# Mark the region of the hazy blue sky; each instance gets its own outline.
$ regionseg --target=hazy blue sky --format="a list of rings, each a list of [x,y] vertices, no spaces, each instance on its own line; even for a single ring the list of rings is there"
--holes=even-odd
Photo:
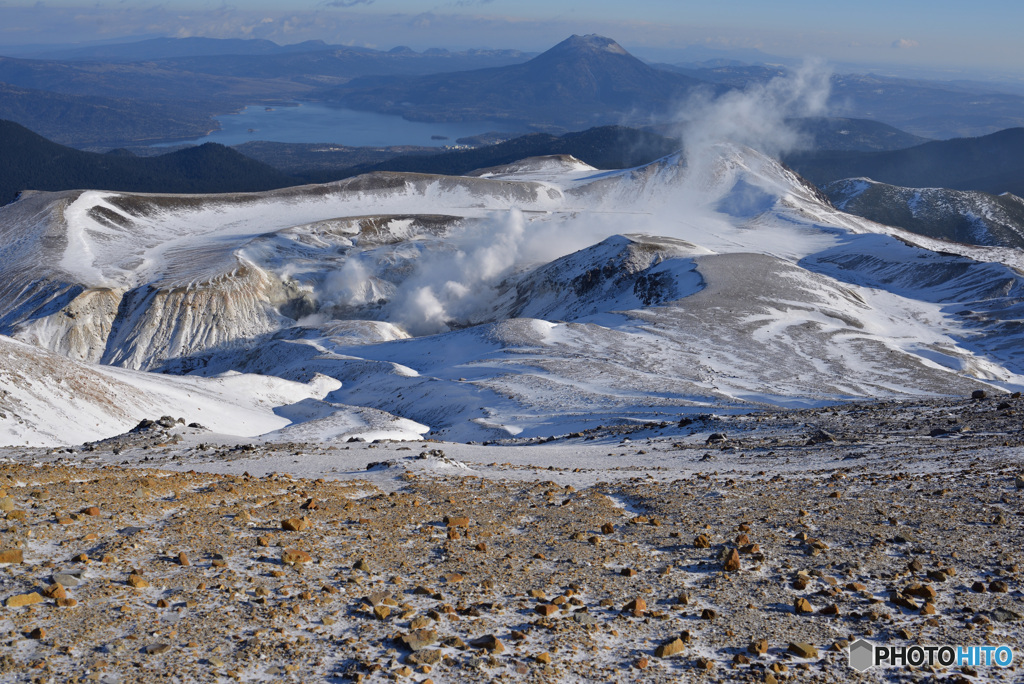
[[[331,42],[387,49],[402,44],[418,49],[430,47],[497,47],[543,50],[574,33],[602,33],[639,53],[697,45],[718,48],[757,48],[769,53],[794,57],[813,55],[836,61],[986,69],[1024,73],[1024,52],[1019,34],[1024,23],[1024,3],[1019,0],[862,0],[838,3],[825,0],[721,0],[717,2],[678,0],[452,0],[436,2],[401,0],[252,0],[236,5],[173,0],[157,3],[134,0],[46,1],[0,0],[0,45],[105,40],[112,38],[166,36],[263,37],[283,44],[316,38]]]

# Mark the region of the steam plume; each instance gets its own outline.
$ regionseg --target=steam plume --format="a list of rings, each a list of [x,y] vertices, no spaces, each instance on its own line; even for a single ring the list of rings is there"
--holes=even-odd
[[[357,254],[351,252],[344,267],[329,280],[322,301],[357,307],[377,300],[382,293],[388,301],[383,312],[385,318],[404,327],[413,336],[447,331],[452,323],[470,324],[486,317],[503,279],[520,269],[547,262],[595,244],[615,234],[640,232],[694,241],[693,226],[699,222],[705,235],[723,220],[720,206],[710,207],[696,179],[710,175],[702,172],[713,169],[722,151],[716,148],[721,142],[748,146],[773,156],[797,148],[803,140],[789,122],[793,118],[823,114],[829,94],[830,73],[818,63],[808,63],[790,75],[712,99],[705,97],[693,98],[679,115],[688,169],[681,185],[674,187],[672,206],[650,206],[646,216],[635,214],[624,224],[611,197],[605,212],[595,212],[584,227],[574,222],[570,231],[556,217],[527,221],[519,210],[493,214],[485,220],[465,223],[460,230],[438,243],[418,243],[412,274],[381,293],[381,283]],[[748,189],[749,197],[731,203],[736,211],[756,210],[763,195],[756,189]],[[680,222],[681,215],[690,218],[690,223]]]
[[[700,154],[711,145],[723,142],[749,146],[773,157],[797,149],[806,143],[789,121],[795,118],[825,115],[830,91],[831,72],[821,61],[805,61],[799,69],[784,76],[779,76],[764,84],[755,84],[742,91],[731,91],[713,99],[704,94],[697,94],[681,109],[678,118],[684,146],[688,154]]]

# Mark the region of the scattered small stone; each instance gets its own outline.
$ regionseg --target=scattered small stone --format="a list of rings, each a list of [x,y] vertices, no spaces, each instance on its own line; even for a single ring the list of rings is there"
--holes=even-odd
[[[481,648],[486,650],[493,654],[499,654],[505,652],[505,647],[499,639],[493,635],[486,635],[472,640],[468,644],[474,648]]]
[[[818,658],[818,651],[816,647],[810,644],[802,642],[790,642],[787,647],[787,651],[801,658],[810,659]]]
[[[903,594],[920,598],[930,601],[934,600],[937,596],[937,592],[929,585],[917,583],[913,583],[903,589]]]
[[[127,579],[127,583],[131,586],[137,589],[147,588],[150,587],[150,583],[140,575],[135,573],[131,573]]]
[[[11,596],[6,599],[5,606],[14,608],[27,606],[38,603],[44,602],[44,597],[35,591],[30,593]]]
[[[77,586],[80,582],[79,576],[65,572],[55,572],[51,578],[54,583],[60,584],[65,587],[70,587]]]
[[[24,553],[22,549],[2,549],[0,552],[0,564],[20,564],[24,562]]]
[[[655,650],[655,656],[659,658],[667,658],[681,653],[685,648],[685,644],[681,638],[676,638],[660,645]]]
[[[437,643],[437,632],[431,629],[416,629],[411,632],[400,637],[399,642],[408,649],[414,653],[425,649]]]
[[[448,528],[468,528],[470,521],[468,517],[460,516],[455,516],[451,517],[447,516],[443,519]]]
[[[914,611],[918,610],[920,607],[918,603],[911,597],[899,592],[892,592],[890,595],[890,601],[896,605],[903,608]]]
[[[422,665],[433,666],[438,665],[444,658],[444,653],[438,649],[424,649],[415,651],[406,658],[406,662],[412,665],[424,666]]]
[[[307,517],[304,516],[300,518],[295,518],[285,519],[281,521],[281,527],[283,530],[297,532],[306,530],[311,527],[311,523]]]
[[[1015,622],[1021,620],[1023,616],[1019,613],[1015,612],[1011,610],[999,607],[994,609],[991,614],[994,621],[1006,623],[1009,622]]]
[[[809,437],[806,443],[808,446],[827,443],[834,443],[837,441],[835,436],[823,429],[819,429]]]
[[[810,614],[814,612],[814,609],[808,600],[804,598],[796,598],[794,601],[794,612],[797,614]]]
[[[311,555],[305,551],[292,548],[285,548],[282,553],[282,562],[286,565],[293,566],[312,562],[313,559]]]
[[[748,645],[747,650],[750,654],[761,655],[767,653],[769,645],[767,640],[763,639],[759,639],[752,642]]]
[[[723,570],[727,572],[736,572],[740,570],[741,564],[739,554],[737,549],[733,548],[726,553],[723,565]]]
[[[714,661],[708,658],[704,657],[698,657],[694,662],[696,669],[705,671],[709,671],[714,668]]]
[[[59,583],[54,583],[43,591],[45,597],[55,599],[60,599],[67,598],[67,595],[64,586]]]
[[[639,597],[630,601],[623,607],[623,611],[638,614],[636,613],[642,614],[647,611],[647,603],[645,599]]]

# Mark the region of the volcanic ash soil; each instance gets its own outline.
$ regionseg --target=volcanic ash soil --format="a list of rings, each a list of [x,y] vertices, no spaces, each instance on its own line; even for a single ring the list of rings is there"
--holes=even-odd
[[[675,478],[622,475],[578,487],[557,482],[559,472],[531,471],[513,479],[398,469],[391,492],[366,479],[299,479],[280,473],[258,475],[62,464],[18,450],[0,468],[0,680],[13,682],[450,681],[632,681],[785,682],[1020,680],[1021,656],[1010,669],[958,667],[950,669],[875,668],[860,676],[847,666],[847,645],[859,637],[878,644],[1009,645],[1022,654],[1021,529],[1023,473],[1016,445],[975,450],[960,432],[894,441],[886,434],[888,461],[847,456],[877,450],[861,429],[860,442],[827,432],[788,450],[788,470],[724,467],[737,443],[682,449],[695,462],[710,452],[716,458]],[[975,433],[1010,444],[1021,427],[1015,420],[1002,424],[1000,436],[976,426]],[[801,473],[794,461],[833,455],[832,466]],[[812,417],[822,425],[827,412],[787,414],[803,431]],[[665,438],[646,448],[680,453],[681,445]],[[970,420],[982,410],[963,403],[957,420]],[[931,458],[942,468],[900,467]]]

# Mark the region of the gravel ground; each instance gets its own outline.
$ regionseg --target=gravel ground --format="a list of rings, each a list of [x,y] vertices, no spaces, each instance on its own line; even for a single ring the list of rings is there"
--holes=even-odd
[[[860,675],[848,666],[847,645],[860,637],[881,644],[1006,644],[1021,652],[1024,614],[1021,589],[1023,400],[1007,398],[853,404],[834,408],[701,417],[688,424],[632,424],[558,436],[541,446],[428,443],[238,444],[167,420],[105,442],[57,450],[4,449],[0,455],[0,601],[0,680],[13,682],[378,681],[779,681],[1020,681],[1023,655],[1009,668],[874,668]]]

